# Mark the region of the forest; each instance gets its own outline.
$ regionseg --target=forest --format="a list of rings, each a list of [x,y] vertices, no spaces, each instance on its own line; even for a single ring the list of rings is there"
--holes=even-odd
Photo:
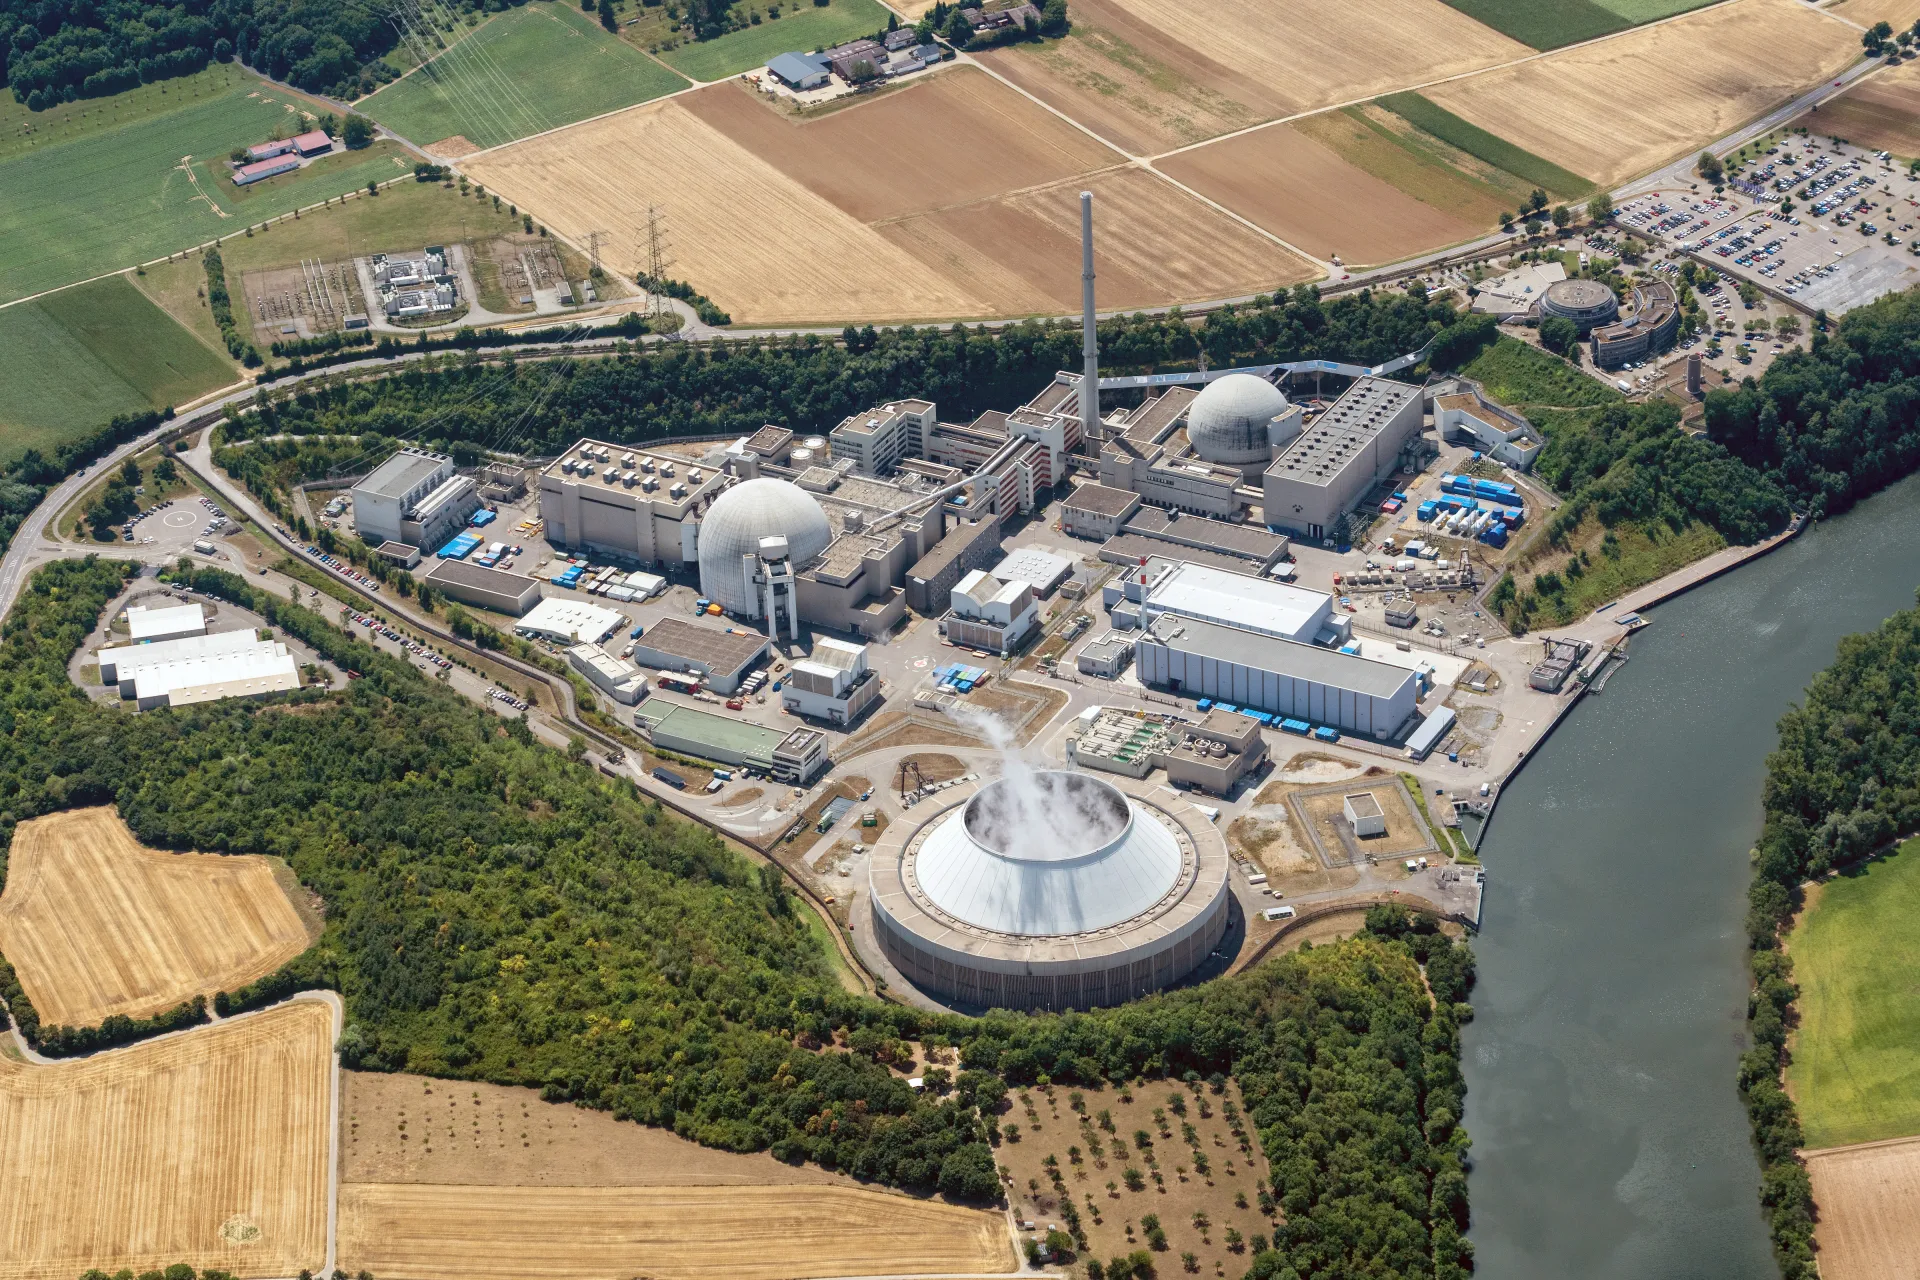
[[[308,91],[351,99],[393,73],[370,65],[396,44],[397,30],[380,8],[341,0],[185,0],[170,4],[155,0],[0,0],[0,52],[15,99],[35,111],[74,99],[105,97],[136,86],[198,72],[212,61],[238,60],[266,75]]]
[[[1781,1083],[1795,996],[1791,962],[1779,942],[1799,905],[1801,884],[1880,851],[1898,834],[1920,829],[1920,607],[1896,614],[1875,631],[1842,639],[1835,663],[1813,679],[1803,702],[1780,718],[1778,748],[1769,756],[1763,794],[1764,822],[1755,857],[1747,921],[1753,982],[1749,1021],[1753,1046],[1741,1059],[1739,1081],[1763,1169],[1761,1195],[1786,1280],[1810,1280],[1819,1273],[1812,1249],[1814,1217],[1810,1183],[1796,1152],[1803,1140],[1794,1105]]]
[[[349,1065],[524,1085],[716,1146],[838,1167],[878,1183],[990,1202],[999,1195],[990,1153],[1007,1084],[1230,1075],[1239,1080],[1275,1172],[1271,1192],[1287,1222],[1250,1269],[1259,1277],[1460,1277],[1468,1261],[1458,1034],[1472,957],[1424,922],[1381,912],[1367,938],[1276,958],[1234,978],[1095,1013],[962,1019],[851,996],[838,987],[784,882],[640,794],[534,742],[524,722],[500,719],[324,620],[216,569],[176,571],[197,591],[244,603],[331,663],[364,673],[344,688],[135,714],[90,700],[67,679],[66,661],[125,582],[125,564],[92,558],[51,564],[34,575],[0,636],[0,837],[28,817],[80,804],[115,803],[140,840],[156,847],[281,855],[326,904],[322,939],[277,976],[215,1000],[215,1009],[254,1007],[306,986],[337,987],[349,1010],[341,1048]],[[888,1069],[910,1039],[959,1051],[960,1070],[923,1096]]]
[[[932,399],[948,420],[967,420],[987,409],[1011,409],[1031,396],[1059,369],[1078,366],[1079,326],[1062,322],[1025,322],[1003,328],[848,328],[839,344],[808,336],[752,342],[630,350],[606,359],[484,363],[473,353],[435,357],[385,378],[272,395],[267,411],[226,424],[227,440],[282,433],[404,436],[448,448],[458,443],[533,454],[557,452],[582,434],[625,444],[672,436],[747,434],[768,422],[806,431],[827,430],[858,409],[907,395]],[[1211,314],[1197,329],[1178,315],[1115,317],[1100,324],[1103,369],[1121,372],[1191,364],[1203,349],[1214,366],[1324,357],[1375,364],[1420,348],[1460,319],[1450,306],[1401,295],[1358,294],[1325,302],[1305,287]]]

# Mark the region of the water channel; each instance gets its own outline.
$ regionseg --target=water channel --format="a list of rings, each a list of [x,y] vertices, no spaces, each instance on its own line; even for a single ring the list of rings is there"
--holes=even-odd
[[[1464,1030],[1467,1126],[1474,1140],[1470,1189],[1479,1280],[1750,1280],[1775,1274],[1756,1195],[1758,1170],[1733,1078],[1745,1042],[1744,905],[1763,774],[1778,715],[1833,658],[1838,640],[1912,604],[1920,573],[1920,477],[1913,478],[1757,561],[1650,612],[1655,625],[1634,638],[1631,659],[1600,695],[1586,698],[1503,795],[1481,852],[1489,871],[1473,1022]]]

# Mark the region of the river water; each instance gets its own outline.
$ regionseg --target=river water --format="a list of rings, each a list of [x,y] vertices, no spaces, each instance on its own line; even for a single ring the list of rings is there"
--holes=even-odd
[[[1834,655],[1838,640],[1913,604],[1920,571],[1920,476],[1733,573],[1649,612],[1654,624],[1633,639],[1631,659],[1600,695],[1585,699],[1506,789],[1481,852],[1489,871],[1472,1023],[1463,1030],[1468,1129],[1474,1140],[1470,1189],[1479,1280],[1748,1280],[1775,1274],[1756,1194],[1759,1173],[1733,1079],[1745,1043],[1744,902],[1764,768],[1778,717]]]

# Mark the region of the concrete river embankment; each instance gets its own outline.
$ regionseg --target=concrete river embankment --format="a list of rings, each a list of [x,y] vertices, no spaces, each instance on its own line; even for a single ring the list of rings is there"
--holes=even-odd
[[[1633,659],[1599,698],[1586,698],[1510,784],[1481,851],[1488,868],[1474,1022],[1465,1029],[1466,1124],[1474,1139],[1471,1190],[1480,1280],[1746,1279],[1773,1274],[1744,1112],[1734,1089],[1735,1062],[1745,1046],[1744,911],[1749,849],[1759,827],[1762,774],[1778,717],[1834,655],[1838,640],[1912,604],[1920,573],[1920,478],[1914,478],[1763,557],[1649,613],[1655,624],[1634,638]]]

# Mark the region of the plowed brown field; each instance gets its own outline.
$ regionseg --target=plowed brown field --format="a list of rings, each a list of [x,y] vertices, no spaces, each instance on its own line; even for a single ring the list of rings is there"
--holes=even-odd
[[[45,1024],[88,1027],[115,1013],[138,1017],[166,1009],[197,994],[232,988],[266,975],[306,949],[310,935],[265,858],[157,851],[139,845],[111,806],[64,812],[20,824],[14,835],[5,892],[0,895],[0,945]]]
[[[467,167],[472,176],[574,239],[595,228],[613,230],[612,261],[635,269],[649,200],[667,211],[677,276],[692,281],[739,320],[762,322],[941,319],[1061,312],[1079,304],[1078,190],[1096,191],[1101,306],[1140,306],[1256,291],[1315,277],[1316,269],[1272,240],[1145,171],[1121,169],[1119,155],[977,70],[957,67],[873,100],[801,122],[775,112],[738,85],[729,84],[489,153]]]
[[[1819,1220],[1816,1232],[1821,1276],[1826,1280],[1913,1280],[1920,1251],[1920,1136],[1805,1154]]]
[[[1920,157],[1920,65],[1911,63],[1881,71],[1856,87],[1795,122],[1819,136],[1838,136],[1858,145],[1887,150],[1903,157]]]
[[[1015,1264],[1004,1217],[995,1213],[853,1188],[805,1186],[603,1187],[498,1187],[413,1184],[348,1184],[341,1187],[339,1240],[342,1267],[369,1269],[384,1280],[441,1280],[453,1274],[478,1280],[600,1280],[642,1274],[667,1280],[764,1280],[839,1275],[1009,1272]]]
[[[1432,101],[1525,149],[1609,187],[1696,150],[1774,108],[1848,65],[1859,54],[1859,31],[1790,0],[1732,0],[1678,19],[1422,91]]]
[[[996,70],[1133,154],[1150,154],[1267,120],[1364,98],[1525,57],[1533,51],[1435,0],[1370,0],[1364,4],[1327,4],[1315,0],[1074,0],[1072,34],[1062,41],[1012,46],[981,55]]]
[[[1441,211],[1350,164],[1333,150],[1289,125],[1277,125],[1158,161],[1163,171],[1323,260],[1338,255],[1347,266],[1388,262],[1465,239],[1485,228]]]
[[[332,1010],[321,1002],[303,1000],[255,1015],[66,1064],[38,1067],[0,1055],[0,1280],[71,1280],[89,1268],[140,1272],[180,1262],[229,1270],[243,1277],[284,1276],[322,1265],[326,1248]]]

